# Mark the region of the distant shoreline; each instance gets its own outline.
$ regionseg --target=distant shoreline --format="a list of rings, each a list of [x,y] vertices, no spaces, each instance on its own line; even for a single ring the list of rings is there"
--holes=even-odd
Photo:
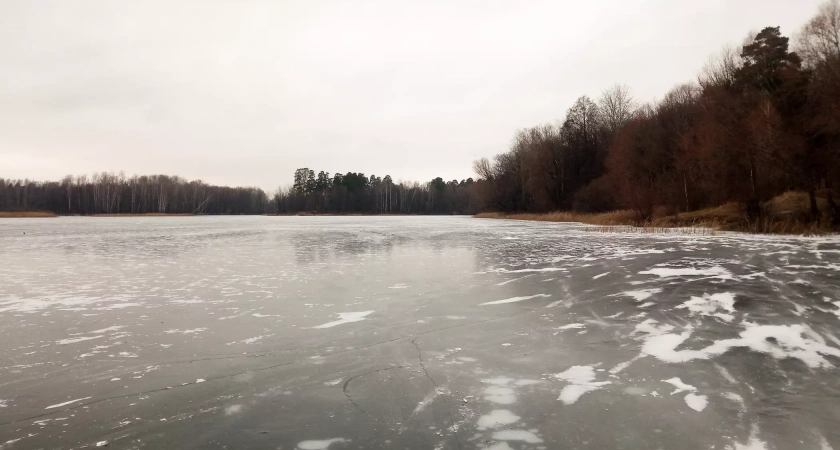
[[[188,217],[211,216],[217,217],[228,216],[253,216],[276,217],[372,217],[380,216],[382,217],[401,216],[472,216],[469,214],[445,214],[389,213],[314,213],[310,212],[302,213],[258,214],[202,214],[180,213],[131,213],[91,214],[87,215],[79,214],[72,214],[64,215],[58,214],[48,211],[22,211],[20,212],[0,212],[0,218],[47,218],[70,217],[117,218],[140,217]]]

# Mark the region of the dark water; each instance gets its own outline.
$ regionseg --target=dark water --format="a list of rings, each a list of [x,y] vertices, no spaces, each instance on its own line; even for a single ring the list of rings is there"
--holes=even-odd
[[[494,449],[840,449],[840,239],[594,233],[574,225],[431,217],[186,217],[168,218],[73,218],[0,221],[0,449],[83,448],[106,442],[110,448],[353,449],[359,448]]]

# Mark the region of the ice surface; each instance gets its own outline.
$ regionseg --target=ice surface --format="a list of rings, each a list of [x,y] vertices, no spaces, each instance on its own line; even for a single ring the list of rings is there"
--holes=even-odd
[[[46,221],[0,221],[0,246],[5,264],[0,265],[0,386],[0,434],[18,450],[53,448],[61,442],[92,446],[101,440],[141,442],[148,448],[200,448],[209,444],[232,448],[314,448],[493,448],[497,449],[614,448],[617,441],[626,448],[821,449],[840,441],[830,422],[838,409],[831,391],[840,370],[840,293],[837,289],[840,237],[805,238],[732,234],[682,236],[678,233],[593,233],[580,225],[476,220],[456,217],[215,217],[111,219],[73,217]]]

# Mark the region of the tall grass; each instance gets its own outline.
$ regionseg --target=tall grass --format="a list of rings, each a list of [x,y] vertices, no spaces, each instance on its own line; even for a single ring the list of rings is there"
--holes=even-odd
[[[0,212],[0,218],[41,218],[58,217],[55,213],[47,211],[17,211],[15,212]]]

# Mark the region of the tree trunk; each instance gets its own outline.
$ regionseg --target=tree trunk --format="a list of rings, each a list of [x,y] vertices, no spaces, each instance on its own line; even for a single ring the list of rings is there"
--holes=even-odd
[[[816,198],[815,189],[812,185],[808,190],[809,199],[810,205],[810,209],[811,221],[815,222],[819,221],[819,211],[817,202]]]

